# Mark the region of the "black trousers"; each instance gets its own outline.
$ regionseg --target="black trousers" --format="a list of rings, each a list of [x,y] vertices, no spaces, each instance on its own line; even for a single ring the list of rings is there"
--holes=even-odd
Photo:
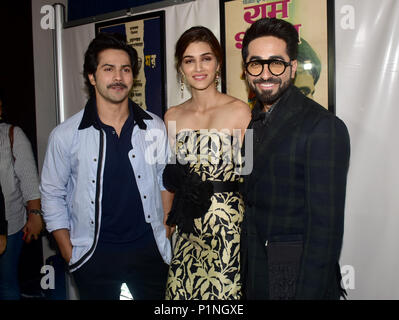
[[[165,292],[168,270],[169,266],[164,262],[158,250],[154,237],[151,232],[151,236],[133,245],[102,244],[98,245],[92,257],[81,267],[72,273],[78,289],[81,300],[120,300],[121,286],[125,282],[134,300],[163,300],[165,296]]]

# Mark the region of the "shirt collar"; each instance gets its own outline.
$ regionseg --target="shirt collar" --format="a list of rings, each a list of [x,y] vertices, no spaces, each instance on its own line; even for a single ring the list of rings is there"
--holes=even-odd
[[[83,117],[78,129],[80,130],[85,129],[91,126],[100,131],[101,126],[98,116],[96,104],[96,97],[91,97],[86,104],[84,111]],[[129,105],[129,109],[140,129],[146,130],[147,126],[143,120],[153,120],[152,116],[145,111],[141,108],[135,103],[129,99],[128,101]]]
[[[275,102],[265,113],[264,108],[264,107],[262,103],[258,101],[256,103],[252,111],[252,118],[254,122],[257,121],[261,120],[263,125],[264,124],[265,124],[267,120],[270,116],[275,107],[280,100],[281,98]]]

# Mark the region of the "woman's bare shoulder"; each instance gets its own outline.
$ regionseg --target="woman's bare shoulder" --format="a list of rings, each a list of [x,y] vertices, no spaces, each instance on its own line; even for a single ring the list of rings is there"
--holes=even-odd
[[[227,122],[231,128],[235,128],[246,129],[250,121],[251,117],[251,111],[250,107],[246,103],[241,100],[231,96],[226,95],[225,102],[223,106],[222,111],[224,115],[224,121],[227,125]]]
[[[182,108],[182,104],[174,106],[170,107],[169,107],[164,116],[165,121],[169,121],[176,120],[177,117],[178,119],[180,112],[181,114]]]
[[[251,110],[248,104],[237,98],[227,95],[226,96],[223,105],[229,112],[234,112],[234,114],[240,113],[239,114],[244,116],[245,115],[250,116],[251,112]]]

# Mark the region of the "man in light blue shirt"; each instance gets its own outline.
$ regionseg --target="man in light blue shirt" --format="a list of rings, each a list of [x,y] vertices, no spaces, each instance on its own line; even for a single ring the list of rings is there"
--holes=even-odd
[[[84,75],[91,96],[84,109],[55,128],[50,136],[41,178],[42,208],[47,228],[53,235],[78,287],[81,299],[119,299],[121,284],[126,283],[135,300],[144,299],[163,299],[168,268],[171,257],[170,228],[165,225],[164,206],[163,199],[167,194],[162,183],[162,174],[168,158],[168,139],[163,121],[155,115],[142,109],[128,98],[137,68],[137,52],[114,35],[99,34],[90,44],[85,56]]]

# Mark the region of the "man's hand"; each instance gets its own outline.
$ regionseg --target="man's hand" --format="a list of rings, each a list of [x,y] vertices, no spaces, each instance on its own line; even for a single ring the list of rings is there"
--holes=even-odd
[[[0,256],[5,251],[7,242],[7,235],[0,235]]]
[[[69,230],[65,229],[60,229],[58,230],[52,232],[52,233],[56,241],[61,254],[64,259],[67,263],[69,263],[72,257],[72,251],[73,247],[71,242],[70,239]]]
[[[23,240],[24,239],[26,243],[30,243],[32,239],[37,240],[44,226],[42,216],[38,214],[30,213],[29,213],[27,222],[23,228],[24,236]]]

